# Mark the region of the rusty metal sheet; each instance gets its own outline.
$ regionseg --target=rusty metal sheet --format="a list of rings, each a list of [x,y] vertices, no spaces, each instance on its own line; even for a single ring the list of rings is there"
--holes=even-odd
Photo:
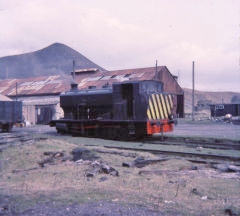
[[[65,91],[67,88],[67,86],[70,86],[70,82],[68,82],[60,76],[49,76],[45,77],[39,77],[23,79],[4,80],[0,80],[0,93],[7,96],[15,96],[16,94],[21,95],[30,95],[49,94],[54,94],[62,92],[60,91]]]

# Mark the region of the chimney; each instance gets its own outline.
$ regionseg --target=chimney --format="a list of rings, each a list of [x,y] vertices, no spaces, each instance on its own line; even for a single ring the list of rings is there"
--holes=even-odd
[[[78,90],[78,84],[76,83],[71,83],[71,90]]]

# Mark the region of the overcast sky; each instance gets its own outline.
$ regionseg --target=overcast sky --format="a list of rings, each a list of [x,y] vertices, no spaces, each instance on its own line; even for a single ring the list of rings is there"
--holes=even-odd
[[[166,65],[172,74],[179,76],[179,82],[182,87],[192,88],[192,62],[195,61],[195,88],[199,90],[218,91],[235,91],[240,92],[240,4],[239,0],[121,0],[117,1],[109,0],[0,0],[0,57],[36,51],[56,42],[62,43],[71,47],[102,67],[108,70],[148,67],[154,67],[157,59],[159,65]]]

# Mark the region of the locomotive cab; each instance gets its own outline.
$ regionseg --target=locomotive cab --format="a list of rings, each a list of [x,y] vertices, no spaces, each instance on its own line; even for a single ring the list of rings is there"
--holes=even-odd
[[[114,119],[131,120],[134,122],[134,127],[137,128],[134,133],[137,134],[142,133],[150,135],[157,133],[172,131],[174,122],[173,117],[173,99],[171,94],[163,93],[163,83],[158,81],[143,81],[139,82],[129,82],[119,83],[113,84],[113,107]]]

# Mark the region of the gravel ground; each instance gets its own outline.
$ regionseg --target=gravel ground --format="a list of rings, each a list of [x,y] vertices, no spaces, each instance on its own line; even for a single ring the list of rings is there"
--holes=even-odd
[[[198,121],[194,122],[188,121],[188,122],[181,120],[180,120],[178,124],[175,126],[174,131],[167,134],[165,135],[178,136],[191,136],[206,137],[210,137],[222,139],[233,139],[240,140],[240,125],[235,125],[230,123],[218,122],[212,122],[208,121],[204,122]]]

